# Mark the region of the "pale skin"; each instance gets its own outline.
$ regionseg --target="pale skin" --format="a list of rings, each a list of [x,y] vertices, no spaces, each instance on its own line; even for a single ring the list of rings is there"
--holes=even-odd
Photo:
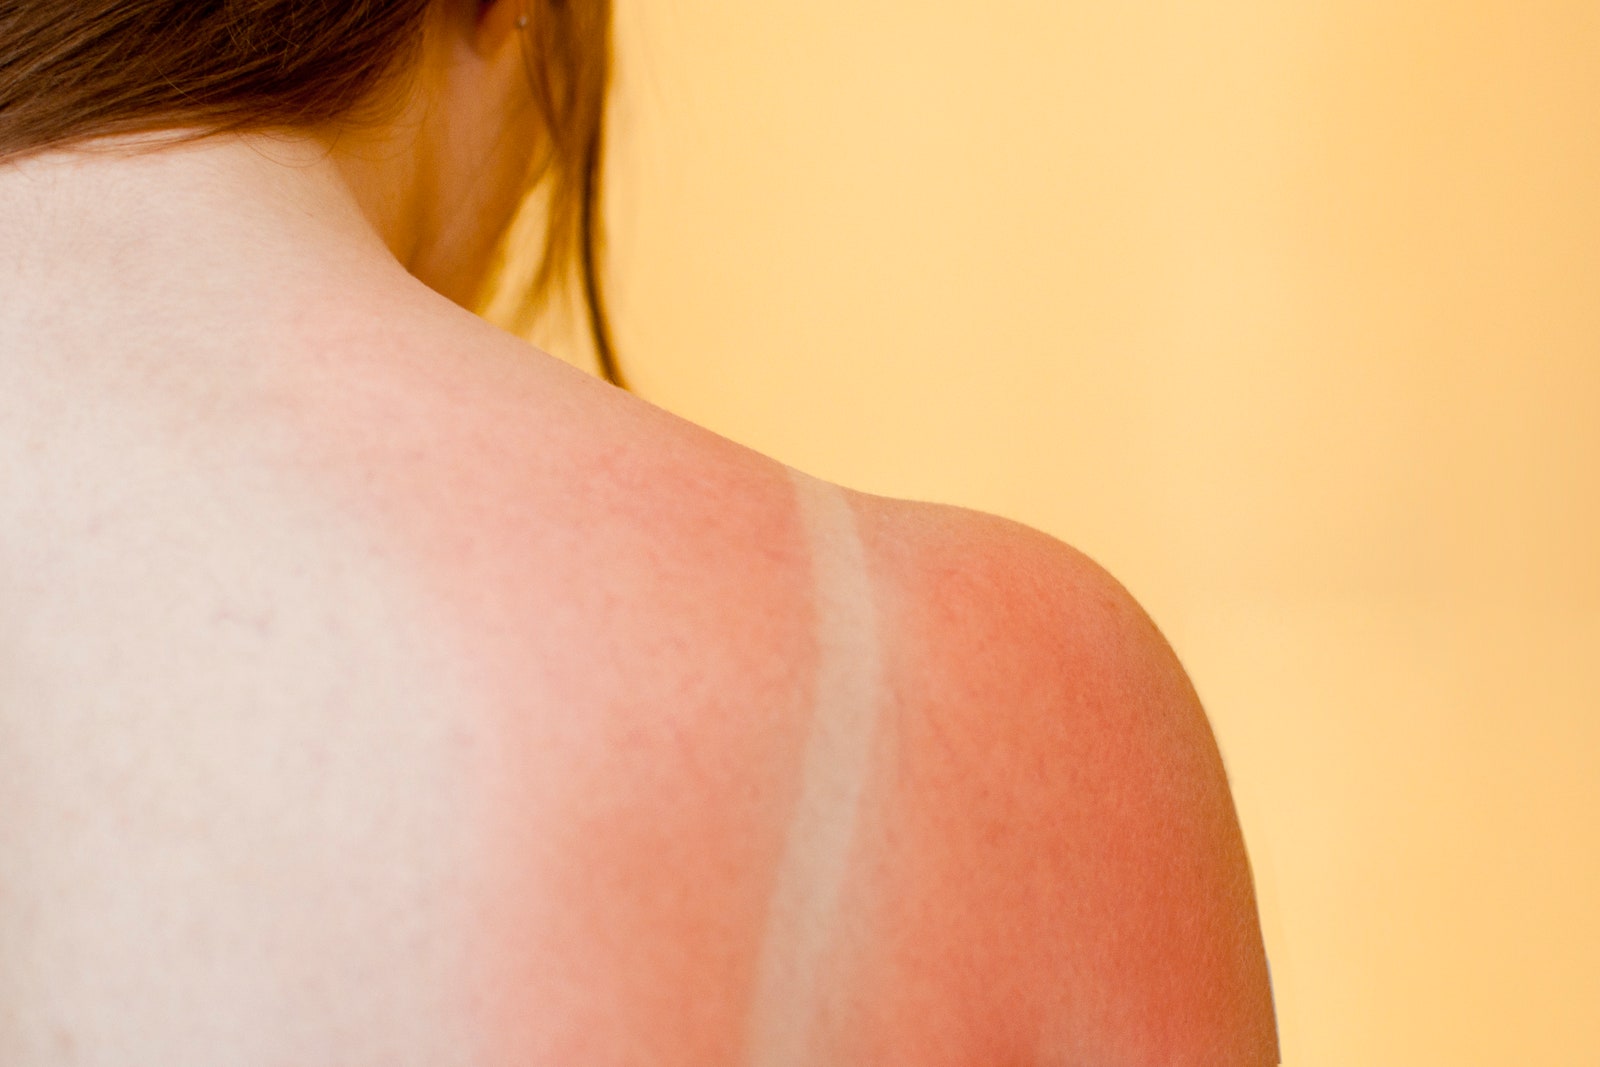
[[[1210,728],[1176,658],[1121,585],[1064,544],[1000,518],[848,492],[798,474],[569,368],[466,312],[536,151],[511,5],[441,1],[408,101],[389,123],[359,133],[310,130],[124,153],[50,153],[0,170],[0,1063],[39,1064],[557,1064],[1252,1065],[1277,1063],[1273,1012],[1247,858]]]

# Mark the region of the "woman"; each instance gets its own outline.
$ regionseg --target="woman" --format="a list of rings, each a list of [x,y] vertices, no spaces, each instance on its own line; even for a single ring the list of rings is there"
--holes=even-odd
[[[608,12],[600,0],[231,0],[0,0],[0,932],[0,1062],[7,1064],[1262,1064],[1276,1062],[1274,1022],[1250,874],[1219,757],[1191,686],[1156,630],[1116,582],[1071,549],[1026,528],[978,513],[853,494],[783,467],[573,370],[470,314],[501,233],[536,176],[554,183],[546,284],[577,260],[601,335],[592,227]]]

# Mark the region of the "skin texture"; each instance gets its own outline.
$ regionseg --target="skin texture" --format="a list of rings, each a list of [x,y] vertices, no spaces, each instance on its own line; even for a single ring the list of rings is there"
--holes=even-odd
[[[853,494],[789,470],[577,372],[461,311],[518,185],[508,145],[526,146],[509,10],[443,4],[411,105],[381,131],[224,140],[139,154],[53,155],[0,168],[0,765],[0,1063],[339,1064],[1262,1064],[1276,1062],[1271,1006],[1246,859],[1211,734],[1178,663],[1132,599],[1092,563],[1048,537],[987,515]]]

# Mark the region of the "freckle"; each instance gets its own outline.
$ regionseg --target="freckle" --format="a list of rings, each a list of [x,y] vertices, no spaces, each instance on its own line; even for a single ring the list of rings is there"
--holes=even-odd
[[[53,1039],[56,1055],[64,1057],[76,1057],[76,1040],[68,1030],[59,1027],[54,1030]]]
[[[214,624],[234,624],[250,630],[262,636],[270,636],[275,626],[276,619],[274,610],[268,609],[253,613],[246,613],[225,606],[216,608],[212,613],[211,620]]]

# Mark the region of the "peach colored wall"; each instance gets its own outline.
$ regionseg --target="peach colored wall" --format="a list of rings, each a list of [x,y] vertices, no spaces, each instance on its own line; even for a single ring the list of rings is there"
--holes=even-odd
[[[620,0],[617,136],[610,204],[614,309],[623,362],[642,396],[803,469],[875,492],[959,502],[1029,521],[1099,558],[1145,603],[1185,661],[1215,722],[1254,862],[1289,1065],[1579,1063],[1600,1058],[1600,925],[1600,367],[1600,7],[1591,0],[1378,0],[1065,3],[1055,0],[930,5],[902,0]],[[588,357],[557,325],[538,337],[578,363]]]

